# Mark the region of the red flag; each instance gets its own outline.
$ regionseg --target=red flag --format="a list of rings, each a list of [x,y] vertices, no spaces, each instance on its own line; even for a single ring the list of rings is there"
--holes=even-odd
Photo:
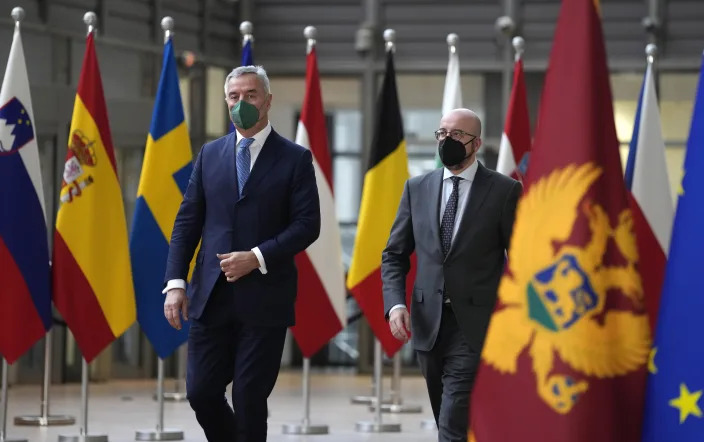
[[[326,126],[321,95],[315,48],[313,46],[307,56],[306,91],[296,137],[296,142],[312,151],[321,208],[321,229],[320,238],[305,251],[296,256],[296,263],[299,271],[298,290],[296,305],[296,325],[291,329],[304,357],[310,357],[345,327],[346,321],[345,307],[346,295],[339,228],[336,216],[333,196],[332,165],[328,147]]]
[[[496,170],[501,173],[522,181],[526,171],[531,144],[530,124],[522,59],[518,59],[514,65],[513,85],[508,106],[504,130],[501,141]]]
[[[489,327],[471,405],[471,430],[477,442],[634,442],[639,441],[650,339],[633,217],[623,180],[604,43],[598,10],[594,0],[563,0],[541,102],[541,110],[523,195],[517,211],[506,274],[502,277],[497,307]]]

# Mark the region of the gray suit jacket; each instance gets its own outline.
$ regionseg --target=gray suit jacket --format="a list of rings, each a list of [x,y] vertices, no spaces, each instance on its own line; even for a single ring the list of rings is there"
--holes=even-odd
[[[405,303],[405,283],[410,264],[410,256],[415,251],[417,259],[417,273],[410,305],[412,338],[415,349],[428,352],[434,345],[440,324],[444,288],[451,301],[452,308],[470,347],[477,352],[481,351],[487,328],[497,297],[498,285],[504,268],[505,252],[509,246],[517,203],[522,190],[521,183],[487,168],[480,163],[471,187],[469,198],[458,229],[447,257],[443,256],[440,239],[440,215],[443,169],[438,169],[407,181],[388,242],[382,256],[382,276],[385,313],[387,317],[392,306]]]

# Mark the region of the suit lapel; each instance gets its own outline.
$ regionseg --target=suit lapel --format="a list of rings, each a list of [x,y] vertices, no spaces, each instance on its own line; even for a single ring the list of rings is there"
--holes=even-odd
[[[225,193],[225,198],[232,198],[232,200],[237,201],[237,168],[235,164],[235,152],[237,149],[237,135],[233,132],[223,139],[222,150],[222,159],[226,174],[225,178],[226,182]],[[233,211],[230,215],[234,215]],[[232,207],[234,211],[234,205]]]
[[[440,218],[441,200],[443,181],[443,168],[439,168],[430,175],[426,185],[426,196],[429,202],[428,208],[429,208],[430,217],[431,235],[436,243],[438,250],[442,250],[440,238]]]
[[[469,198],[461,219],[458,222],[460,223],[455,238],[453,239],[451,247],[446,259],[450,257],[460,241],[464,239],[468,234],[468,230],[472,229],[471,219],[476,217],[491,188],[492,184],[491,176],[482,164],[478,162],[478,168],[474,179],[471,185]]]
[[[279,140],[280,136],[272,129],[263,146],[256,160],[242,192],[242,199],[245,198],[249,190],[257,186],[258,183],[263,179],[278,160],[277,149],[279,146]]]

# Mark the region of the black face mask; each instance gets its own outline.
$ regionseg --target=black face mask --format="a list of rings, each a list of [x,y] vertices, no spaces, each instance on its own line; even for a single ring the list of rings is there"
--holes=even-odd
[[[463,161],[471,155],[466,152],[465,146],[471,142],[471,141],[465,144],[448,136],[438,143],[438,150],[439,156],[443,164],[447,167],[451,167],[459,165]]]

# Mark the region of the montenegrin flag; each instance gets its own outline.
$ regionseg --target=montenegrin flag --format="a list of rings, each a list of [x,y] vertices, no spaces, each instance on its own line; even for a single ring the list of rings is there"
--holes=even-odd
[[[650,330],[634,218],[622,174],[605,47],[597,3],[592,0],[563,0],[543,89],[536,133],[521,199],[519,203],[508,256],[508,268],[501,281],[497,306],[491,320],[472,397],[470,429],[478,442],[640,442],[647,365],[650,348]],[[663,438],[659,441],[675,442],[680,439]]]

